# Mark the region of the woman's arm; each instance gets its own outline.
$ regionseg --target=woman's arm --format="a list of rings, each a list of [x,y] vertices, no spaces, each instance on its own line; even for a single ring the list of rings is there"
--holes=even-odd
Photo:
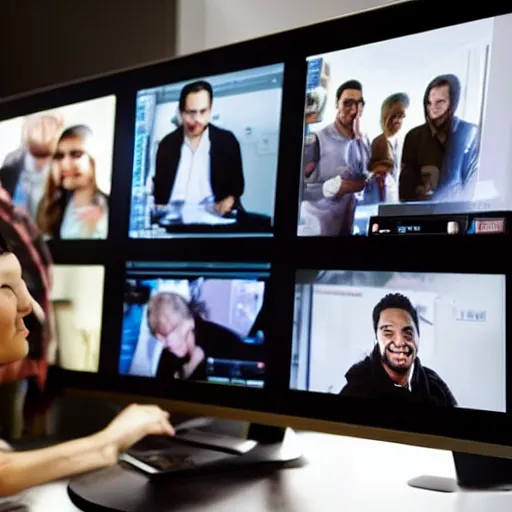
[[[42,449],[22,452],[0,452],[0,497],[9,496],[38,485],[51,481],[89,471],[113,465],[117,462],[118,452],[114,442],[108,442],[108,436],[104,433],[100,433],[91,436]]]
[[[43,449],[23,452],[0,452],[0,496],[10,496],[31,487],[62,478],[113,465],[117,462],[118,456],[147,435],[174,435],[174,431],[168,420],[169,414],[155,406],[133,404],[123,410],[103,431],[87,437]]]

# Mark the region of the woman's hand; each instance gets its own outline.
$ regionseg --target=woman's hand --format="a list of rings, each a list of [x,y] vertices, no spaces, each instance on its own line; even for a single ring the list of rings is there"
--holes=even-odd
[[[105,429],[101,434],[107,439],[107,444],[114,447],[116,457],[127,450],[134,444],[143,438],[149,435],[161,435],[174,436],[175,432],[169,421],[170,414],[158,407],[153,405],[144,405],[132,404],[123,410]]]

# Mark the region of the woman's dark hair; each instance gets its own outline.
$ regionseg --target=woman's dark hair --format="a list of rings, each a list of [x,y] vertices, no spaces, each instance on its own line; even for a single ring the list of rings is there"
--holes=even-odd
[[[60,183],[55,183],[51,171],[45,184],[45,191],[37,212],[36,219],[37,224],[42,233],[58,239],[61,224],[65,209],[72,195],[72,192],[65,190]],[[59,138],[58,144],[64,140],[72,138],[78,138],[85,140],[94,136],[92,131],[87,125],[76,125],[65,129]],[[93,156],[89,155],[93,169],[93,179],[95,196],[100,195],[106,198],[107,196],[99,189],[96,179],[96,163]]]
[[[4,234],[0,233],[0,255],[3,254],[12,252],[7,241],[3,235]]]

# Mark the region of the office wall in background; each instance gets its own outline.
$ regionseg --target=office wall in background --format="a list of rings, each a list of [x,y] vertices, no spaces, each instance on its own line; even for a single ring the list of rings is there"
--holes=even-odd
[[[182,55],[229,44],[322,21],[326,19],[396,2],[396,0],[277,0],[177,0],[177,35],[176,54]]]
[[[0,33],[0,63],[2,74],[0,85],[0,98],[68,81],[139,65],[156,60],[170,58],[174,55],[176,36],[175,5],[177,0],[151,0],[145,4],[142,0],[91,0],[81,1],[59,0],[2,0],[1,14],[3,27]]]

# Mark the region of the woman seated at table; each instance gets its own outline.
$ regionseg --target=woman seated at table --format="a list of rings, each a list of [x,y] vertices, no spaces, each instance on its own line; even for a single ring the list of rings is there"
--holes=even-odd
[[[7,445],[0,446],[0,496],[10,496],[29,488],[62,478],[116,464],[120,454],[147,435],[173,435],[174,431],[169,421],[169,415],[157,406],[133,404],[124,410],[103,430],[90,436],[42,449],[20,452],[6,450]],[[32,311],[34,300],[30,295],[21,276],[21,267],[16,257],[9,249],[0,232],[0,364],[8,364],[26,357],[28,350],[27,337],[28,333],[23,320]]]

